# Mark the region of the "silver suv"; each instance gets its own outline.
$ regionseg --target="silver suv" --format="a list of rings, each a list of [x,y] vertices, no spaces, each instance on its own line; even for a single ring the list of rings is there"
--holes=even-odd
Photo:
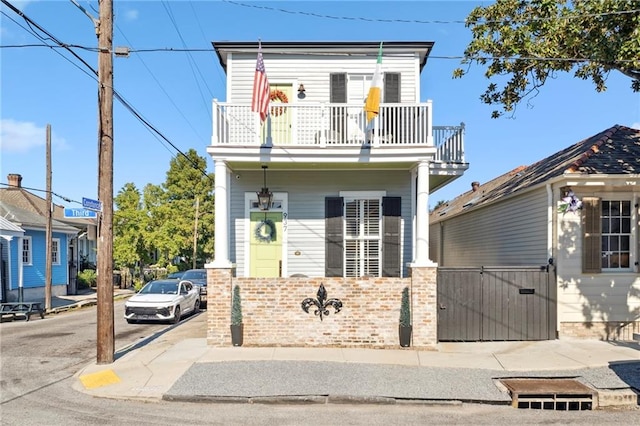
[[[180,280],[186,280],[191,282],[195,286],[199,287],[200,291],[200,302],[201,306],[206,306],[207,298],[207,274],[206,269],[192,269],[185,271]]]

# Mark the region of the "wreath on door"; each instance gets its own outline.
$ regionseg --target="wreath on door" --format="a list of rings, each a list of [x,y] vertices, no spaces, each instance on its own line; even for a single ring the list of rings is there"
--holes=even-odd
[[[278,89],[270,90],[270,101],[278,101],[282,103],[288,103],[288,98],[286,94],[282,91]],[[279,107],[271,107],[270,114],[277,117],[283,114],[285,108],[281,106]]]
[[[269,242],[273,241],[276,237],[276,227],[273,221],[269,219],[265,219],[259,222],[258,222],[255,228],[254,233],[256,239],[261,242]]]

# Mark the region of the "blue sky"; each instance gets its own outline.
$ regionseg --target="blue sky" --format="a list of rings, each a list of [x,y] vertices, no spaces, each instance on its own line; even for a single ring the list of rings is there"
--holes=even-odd
[[[127,58],[114,58],[114,86],[121,95],[183,153],[192,148],[207,159],[208,171],[213,172],[213,163],[205,151],[211,136],[211,98],[225,100],[225,78],[210,41],[335,41],[432,41],[436,43],[421,78],[421,101],[432,100],[434,125],[466,125],[465,149],[470,168],[463,176],[430,196],[430,206],[469,190],[473,181],[485,182],[522,165],[529,165],[557,151],[616,124],[640,128],[640,94],[631,92],[629,79],[616,72],[608,76],[606,93],[596,93],[592,84],[563,73],[547,83],[536,97],[518,106],[513,118],[490,119],[492,108],[478,100],[488,84],[481,67],[473,66],[465,79],[452,79],[452,71],[460,65],[459,58],[470,39],[470,32],[460,23],[475,6],[492,3],[476,1],[373,1],[361,2],[327,1],[126,1],[114,0],[114,46],[127,46],[132,49],[184,48],[210,50],[195,52],[134,52]],[[52,127],[52,191],[74,201],[97,197],[97,81],[82,70],[79,61],[63,50],[46,47],[9,47],[44,43],[29,32],[28,24],[3,4],[0,17],[1,124],[0,131],[0,183],[7,184],[7,173],[21,173],[25,188],[46,189],[45,146],[47,123]],[[114,100],[114,195],[129,181],[141,189],[148,183],[162,184],[171,159],[178,152],[154,135],[120,104]],[[98,45],[92,21],[68,0],[10,2],[42,27],[67,44],[92,48]],[[97,70],[97,54],[89,49],[74,49],[87,62]],[[97,18],[98,1],[76,0],[86,10]],[[54,202],[70,207],[80,206],[55,197]]]

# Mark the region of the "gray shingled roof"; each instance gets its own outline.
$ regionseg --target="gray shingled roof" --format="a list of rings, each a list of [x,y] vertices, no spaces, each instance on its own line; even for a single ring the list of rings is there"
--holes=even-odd
[[[24,228],[27,227],[46,230],[47,218],[35,212],[11,205],[4,201],[0,201],[0,215],[14,224]],[[54,219],[52,219],[52,230],[59,232],[78,233],[80,229]]]
[[[435,210],[431,213],[430,222],[435,222],[458,213],[471,205],[476,206],[504,197],[561,176],[565,173],[576,173],[588,175],[601,174],[615,175],[634,174],[640,173],[640,130],[620,125],[616,125],[549,156],[529,166],[521,166],[484,184],[480,185],[477,191],[468,191]]]
[[[42,217],[46,217],[47,207],[47,200],[32,193],[21,187],[16,187],[10,186],[6,188],[0,188],[0,201],[10,206],[22,209],[29,212],[34,213]],[[54,203],[53,219],[70,226],[77,228],[84,228],[88,225],[92,225],[96,222],[91,219],[70,219],[64,217],[64,213],[65,207]]]
[[[26,232],[22,229],[22,228],[17,225],[16,225],[7,219],[1,216],[0,217],[0,231],[5,231],[9,234],[18,234]],[[1,232],[4,234],[6,232]]]

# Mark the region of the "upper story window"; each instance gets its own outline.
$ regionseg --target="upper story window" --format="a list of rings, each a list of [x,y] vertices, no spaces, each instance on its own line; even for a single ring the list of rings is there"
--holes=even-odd
[[[32,238],[30,237],[23,237],[22,240],[22,261],[24,265],[31,265],[32,263]]]
[[[633,213],[630,200],[606,200],[586,196],[583,200],[584,217],[583,272],[622,271],[627,271],[631,270],[632,246],[632,227]]]

